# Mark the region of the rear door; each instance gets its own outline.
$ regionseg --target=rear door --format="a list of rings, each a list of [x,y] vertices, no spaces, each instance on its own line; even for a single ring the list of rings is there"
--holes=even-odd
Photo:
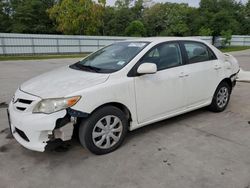
[[[199,42],[188,41],[184,41],[182,44],[183,51],[186,57],[187,61],[186,69],[187,73],[187,78],[186,76],[185,82],[187,98],[187,106],[189,107],[202,105],[209,102],[211,99],[219,82],[220,77],[218,71],[221,71],[221,67],[215,55],[209,47],[203,43]]]

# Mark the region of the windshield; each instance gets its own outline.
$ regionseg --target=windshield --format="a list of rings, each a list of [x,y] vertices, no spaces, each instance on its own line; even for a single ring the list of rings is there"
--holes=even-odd
[[[148,43],[146,42],[118,42],[103,48],[92,54],[81,61],[78,62],[70,67],[75,69],[79,69],[83,70],[88,71],[103,73],[111,73],[117,71],[121,69],[133,59],[142,49],[146,47]]]

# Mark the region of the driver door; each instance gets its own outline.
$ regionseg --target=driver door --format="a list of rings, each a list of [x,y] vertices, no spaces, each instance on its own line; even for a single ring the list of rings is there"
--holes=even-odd
[[[183,59],[181,55],[181,51],[178,43],[174,42],[170,43],[169,42],[160,44],[154,47],[141,59],[140,64],[145,63],[155,63],[157,66],[157,72],[154,74],[147,74],[135,77],[135,84],[136,100],[138,119],[138,123],[143,123],[163,118],[167,116],[175,113],[183,109],[186,103],[184,79],[185,79],[185,68]]]

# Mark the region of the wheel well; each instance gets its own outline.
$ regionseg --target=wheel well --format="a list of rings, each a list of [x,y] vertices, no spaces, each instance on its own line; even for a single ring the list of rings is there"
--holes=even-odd
[[[115,102],[109,102],[111,103],[106,103],[96,108],[92,113],[97,110],[105,106],[113,106],[119,108],[123,113],[124,111],[124,113],[129,121],[133,120],[132,119],[131,113],[127,107],[121,103]]]
[[[98,107],[94,110],[90,113],[92,113],[105,106],[113,106],[119,108],[126,116],[129,122],[132,121],[132,116],[129,110],[126,106],[121,103],[113,102],[109,102],[111,103],[106,103]],[[78,139],[79,139],[78,136],[80,122],[85,121],[83,120],[87,118],[78,117],[77,120],[77,122],[74,126],[73,136]]]
[[[230,93],[232,90],[233,85],[231,79],[230,78],[226,78],[224,79],[219,83],[225,82],[230,86],[231,90]]]

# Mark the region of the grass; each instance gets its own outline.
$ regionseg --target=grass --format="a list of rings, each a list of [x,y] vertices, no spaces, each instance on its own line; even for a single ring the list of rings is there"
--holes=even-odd
[[[0,61],[9,61],[14,60],[12,61],[19,60],[33,60],[52,59],[69,58],[82,58],[86,56],[88,54],[69,54],[71,55],[67,54],[69,55],[41,55],[25,56],[0,56]]]
[[[225,48],[219,49],[223,52],[227,52],[240,51],[250,49],[250,46],[230,46]]]

